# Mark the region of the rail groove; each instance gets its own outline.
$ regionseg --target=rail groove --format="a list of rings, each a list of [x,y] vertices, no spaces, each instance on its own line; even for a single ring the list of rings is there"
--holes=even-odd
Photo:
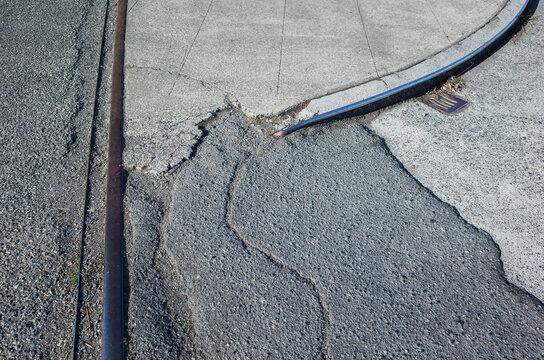
[[[91,171],[92,151],[95,141],[95,126],[98,115],[100,91],[102,75],[102,69],[104,61],[104,51],[108,13],[110,2],[106,0],[104,13],[102,23],[101,36],[98,60],[97,75],[95,84],[93,104],[93,111],[89,128],[88,140],[89,146],[87,153],[85,174],[84,191],[84,198],[81,216],[80,245],[79,250],[79,259],[76,292],[75,309],[73,331],[72,349],[71,360],[76,360],[78,355],[79,336],[80,316],[82,300],[82,274],[84,258],[84,251],[86,234],[87,216],[87,210],[89,206],[90,198],[90,186],[89,182]]]

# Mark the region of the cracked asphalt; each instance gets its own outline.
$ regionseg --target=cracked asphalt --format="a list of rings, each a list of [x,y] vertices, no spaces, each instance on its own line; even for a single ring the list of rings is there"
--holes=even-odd
[[[132,359],[460,358],[544,359],[544,304],[521,286],[538,296],[543,288],[536,275],[540,245],[527,235],[522,244],[531,250],[518,256],[531,265],[523,267],[522,279],[504,249],[512,244],[493,233],[496,223],[477,224],[466,206],[459,215],[453,201],[460,190],[423,178],[427,172],[418,170],[421,151],[409,157],[385,130],[399,129],[406,135],[405,123],[391,127],[391,118],[420,115],[420,105],[409,102],[383,113],[304,130],[279,141],[268,136],[262,129],[270,125],[243,112],[239,100],[230,96],[217,76],[227,75],[257,107],[274,98],[255,94],[254,75],[262,72],[262,66],[244,70],[248,64],[236,57],[240,52],[256,55],[244,40],[234,52],[227,41],[232,34],[257,36],[259,45],[268,45],[267,37],[236,25],[241,12],[227,11],[216,1],[166,2],[160,13],[155,11],[159,3],[141,0],[130,2],[132,26],[146,22],[140,29],[152,29],[177,39],[188,23],[199,31],[183,33],[189,39],[186,45],[165,38],[158,48],[147,47],[149,38],[135,36],[132,40],[143,46],[140,54],[176,63],[173,70],[167,64],[137,63],[127,66],[127,80],[145,85],[128,97],[125,212],[127,329],[125,336],[127,357]],[[101,23],[105,1],[30,2],[25,0],[0,3],[0,358],[65,358],[71,353],[75,266],[81,232],[89,127],[92,117]],[[518,45],[505,46],[506,55],[492,61],[494,73],[509,66],[507,77],[484,84],[487,69],[480,66],[467,83],[474,88],[465,93],[475,105],[462,118],[461,129],[446,127],[444,133],[463,135],[463,125],[506,117],[513,111],[532,106],[497,133],[512,131],[532,140],[521,155],[511,150],[507,163],[521,157],[532,164],[527,198],[533,199],[538,187],[540,99],[523,93],[538,93],[540,76],[533,76],[544,45],[540,43],[543,22],[535,23]],[[272,92],[298,94],[288,99],[290,104],[327,92],[322,83],[300,94],[296,77],[306,78],[307,72],[298,69],[299,58],[315,59],[311,44],[300,54],[297,36],[310,38],[321,31],[320,19],[330,13],[322,1],[320,9],[311,2],[260,2],[265,7],[274,4],[271,22],[280,40],[270,52],[279,56],[255,56],[258,60],[271,60]],[[99,356],[106,86],[100,90],[97,139],[92,147],[86,276],[91,278],[83,287],[86,318],[81,328],[80,359]],[[447,15],[463,21],[469,31],[473,25],[459,11],[426,12],[433,26],[421,28],[449,41],[465,35],[447,32],[463,29],[447,21]],[[376,15],[359,1],[344,4],[359,35],[364,35],[367,19],[380,25],[379,19],[398,6],[390,1]],[[328,39],[331,60],[359,65],[379,74],[377,65],[364,67],[359,56],[337,50],[343,35]],[[223,57],[205,53],[219,33],[228,39],[221,45],[225,55],[235,55],[240,69],[231,73],[222,68]],[[471,11],[485,23],[502,0],[456,2],[461,8],[468,4],[491,12]],[[189,55],[189,42],[201,59],[213,64],[202,71],[182,66]],[[202,26],[209,14],[214,26],[223,15],[231,18],[234,32],[219,32]],[[497,102],[509,103],[488,117],[477,118],[474,112],[493,108]],[[395,30],[388,41],[412,48],[401,39],[411,32]],[[538,225],[539,208],[534,205],[521,227],[534,221]],[[189,6],[182,23],[168,7]],[[296,25],[305,20],[317,33],[304,35]],[[259,17],[260,9],[248,6],[245,22]],[[508,83],[520,84],[517,98],[506,91]],[[383,35],[375,34],[364,43],[382,45]],[[305,19],[289,18],[307,12],[326,10]],[[446,160],[422,163],[444,170]],[[511,184],[528,184],[523,172]],[[174,95],[165,105],[163,99],[165,87]],[[389,47],[377,48],[379,56],[388,57]],[[486,87],[501,88],[500,97],[488,92]],[[500,203],[488,211],[505,215]],[[445,145],[427,148],[432,157]],[[326,24],[333,33],[338,27],[338,20]],[[174,29],[168,34],[153,22]],[[349,71],[340,75],[352,82]],[[375,61],[365,55],[367,66]],[[532,77],[525,85],[519,78]],[[423,13],[407,12],[417,18]]]
[[[43,2],[17,0],[0,2],[0,204],[0,347],[0,359],[64,359],[71,349],[74,304],[75,268],[79,244],[84,197],[85,165],[89,148],[89,125],[91,120],[104,5],[104,1],[53,1]]]
[[[126,201],[128,281],[129,286],[127,348],[129,357],[143,359],[184,358],[271,359],[294,358],[322,359],[355,358],[410,359],[479,358],[544,359],[544,307],[541,301],[505,276],[500,249],[490,234],[466,221],[453,206],[414,176],[391,152],[386,142],[368,129],[392,117],[387,111],[302,131],[277,141],[265,134],[268,119],[254,118],[237,99],[217,86],[221,82],[181,73],[191,48],[195,45],[214,1],[204,2],[203,16],[193,17],[194,10],[186,21],[196,30],[188,44],[169,42],[168,37],[178,35],[175,27],[184,24],[171,14],[177,9],[170,3],[161,9],[169,14],[141,11],[149,25],[162,17],[175,22],[167,34],[155,49],[133,32],[132,45],[140,43],[144,61],[128,62],[126,167],[128,172]],[[214,65],[204,73],[238,76]],[[481,101],[491,108],[501,96],[492,95]],[[198,52],[199,60],[224,61],[221,55],[207,57]],[[196,120],[184,112],[205,110]],[[172,58],[182,67],[169,68]],[[404,113],[403,106],[393,107],[393,111]],[[515,82],[516,74],[503,78]],[[404,134],[404,124],[394,128]],[[231,48],[237,57],[240,48]]]
[[[158,343],[166,341],[171,333],[179,334],[187,340],[177,343],[175,351],[189,358],[441,358],[544,358],[544,309],[539,300],[505,281],[497,246],[488,235],[464,221],[453,207],[441,201],[408,173],[379,138],[367,130],[358,119],[307,130],[276,142],[244,122],[244,117],[236,111],[222,113],[201,129],[205,134],[191,159],[168,175],[159,176],[136,172],[129,176],[129,188],[156,188],[142,197],[132,190],[127,193],[127,207],[134,218],[157,216],[130,226],[156,230],[156,241],[173,270],[162,275],[174,279],[177,306],[184,305],[191,332],[172,326],[162,334],[152,333]],[[131,250],[129,259],[150,259],[149,251],[139,250],[150,236],[132,231],[130,243],[139,245]],[[134,336],[130,347],[135,358],[159,358]],[[131,332],[145,334],[150,320],[131,316]],[[154,273],[156,265],[151,264],[138,278]],[[167,318],[169,309],[166,299],[162,314]],[[133,274],[128,283],[141,286]],[[160,204],[161,211],[150,209],[152,203]],[[138,310],[129,306],[129,315]]]

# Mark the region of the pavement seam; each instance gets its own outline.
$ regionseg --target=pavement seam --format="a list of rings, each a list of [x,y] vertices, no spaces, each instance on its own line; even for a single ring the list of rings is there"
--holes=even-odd
[[[66,98],[70,95],[74,96],[75,106],[66,125],[67,132],[71,135],[66,140],[64,146],[65,150],[61,157],[66,158],[73,148],[77,140],[78,136],[74,123],[79,114],[84,110],[85,104],[81,87],[84,83],[82,76],[78,69],[82,61],[83,55],[83,47],[85,42],[82,38],[82,31],[88,21],[89,13],[92,10],[93,4],[92,2],[86,6],[80,22],[76,30],[75,37],[75,46],[76,54],[70,70],[71,75],[69,83],[77,83],[75,94],[72,89],[66,89],[65,94]]]
[[[96,145],[96,124],[99,114],[100,92],[102,85],[103,71],[105,55],[106,31],[110,5],[109,0],[106,0],[104,4],[104,13],[102,23],[102,29],[100,33],[100,42],[99,53],[97,61],[97,75],[95,81],[94,93],[92,107],[92,113],[87,136],[88,142],[88,147],[85,168],[85,178],[83,188],[83,201],[80,218],[79,258],[78,273],[78,280],[75,301],[72,348],[72,359],[78,359],[78,347],[81,336],[80,328],[80,314],[83,303],[83,283],[82,274],[84,270],[84,260],[85,244],[88,236],[87,231],[88,222],[87,221],[88,216],[87,212],[91,199],[91,187],[90,180],[92,167],[95,165],[93,159],[93,149]],[[78,28],[77,36],[79,39],[81,29],[86,21],[94,3],[90,3],[84,15],[80,28]],[[75,113],[70,119],[71,129],[75,133],[75,128],[73,122],[77,116]],[[77,107],[78,114],[84,108],[83,101],[80,100]],[[77,134],[72,133],[71,145],[77,141]],[[78,62],[82,55],[82,51],[78,48]],[[66,149],[67,153],[71,150],[71,146]]]
[[[136,199],[143,197],[143,201],[151,205],[151,210],[144,219],[153,233],[147,240],[152,246],[152,252],[147,259],[149,266],[144,269],[145,274],[135,279],[129,278],[130,287],[141,289],[147,282],[153,282],[157,286],[159,294],[155,294],[164,298],[158,306],[162,310],[160,317],[164,320],[156,324],[162,328],[160,333],[164,335],[164,342],[169,349],[169,353],[173,353],[177,355],[194,352],[189,348],[194,347],[193,339],[188,343],[189,335],[183,329],[180,335],[180,323],[176,322],[180,318],[175,301],[181,297],[188,299],[186,289],[178,283],[173,286],[169,284],[172,280],[168,276],[172,275],[167,269],[173,269],[177,278],[181,279],[177,265],[164,243],[165,230],[170,208],[170,191],[164,196],[155,190],[148,192],[142,191],[141,185],[129,183],[127,192],[134,194],[129,196]],[[128,206],[127,217],[128,238],[134,241],[138,226],[143,224],[135,221],[133,213]],[[151,178],[149,174],[141,173],[136,176],[140,179],[144,179],[144,184],[151,184],[146,181]],[[182,302],[188,307],[189,318],[193,318],[193,312],[187,300]],[[132,344],[132,332],[127,333],[128,344]],[[128,346],[128,354],[137,350]],[[162,254],[166,255],[166,260],[161,260]],[[135,328],[129,319],[128,324]],[[129,310],[137,311],[139,309],[131,309],[129,304]],[[180,344],[179,340],[183,340]]]
[[[259,146],[248,147],[245,151],[224,147],[213,142],[205,143],[223,152],[238,151],[241,159],[236,162],[232,170],[232,174],[227,185],[227,195],[223,213],[223,224],[232,234],[249,256],[254,257],[259,253],[278,268],[283,269],[292,274],[301,282],[309,285],[320,309],[322,328],[321,345],[315,357],[317,359],[329,359],[328,349],[329,345],[328,332],[331,322],[331,317],[325,300],[315,280],[302,274],[298,269],[289,267],[286,263],[274,254],[261,249],[244,239],[230,220],[232,209],[232,201],[241,171],[247,162],[251,160],[259,151]],[[169,223],[173,221],[171,207],[172,192],[174,187],[170,180],[178,174],[183,165],[194,158],[199,148],[210,134],[207,126],[218,120],[221,114],[227,112],[235,112],[245,118],[247,116],[242,111],[236,108],[220,110],[208,119],[200,123],[199,127],[203,134],[193,148],[191,157],[169,171],[165,176],[168,186],[167,194],[160,200],[163,205],[163,212],[157,229],[159,234],[161,246],[174,268],[177,276],[181,283],[185,283],[184,277],[174,256],[171,249],[167,246],[167,228]],[[187,290],[186,285],[182,285],[180,293],[185,297],[187,306],[194,326],[193,340],[198,338],[198,320],[195,316],[194,306],[198,306],[194,301]],[[198,356],[202,356],[198,346],[193,343],[193,350]],[[146,177],[149,173],[142,171],[130,171],[134,173],[139,173]],[[250,150],[258,150],[251,155]],[[272,143],[273,147],[278,143]]]
[[[282,30],[281,39],[280,50],[279,65],[277,78],[276,95],[278,95],[279,94],[281,75],[282,66],[283,50],[284,39],[285,27],[286,12],[287,0],[284,0],[283,18],[282,25]]]
[[[429,9],[429,10],[435,19],[435,20],[437,24],[438,25],[448,41],[450,41],[450,39],[443,26],[436,13],[433,9],[433,5],[428,1],[430,0],[426,0],[426,3]]]
[[[278,267],[286,269],[300,279],[300,281],[308,284],[312,287],[320,307],[323,324],[320,354],[322,358],[326,359],[330,358],[329,351],[329,339],[328,335],[331,322],[331,316],[324,296],[321,292],[316,280],[310,277],[303,275],[299,269],[292,267],[273,253],[259,247],[244,238],[231,220],[232,216],[232,206],[237,187],[240,181],[240,177],[246,165],[253,157],[257,155],[259,151],[257,151],[251,155],[246,152],[245,157],[235,165],[232,176],[229,182],[227,190],[227,201],[225,205],[225,216],[224,220],[227,227],[229,228],[242,244],[243,248],[251,255],[251,249],[263,254],[267,259]]]
[[[173,184],[168,184],[168,203],[165,207],[165,211],[162,217],[159,229],[160,235],[160,240],[164,251],[175,270],[176,276],[179,280],[178,290],[186,300],[186,305],[193,325],[192,332],[193,330],[192,339],[193,352],[200,355],[196,341],[199,338],[198,333],[198,322],[195,316],[196,312],[194,310],[197,305],[187,289],[187,282],[181,272],[178,264],[171,249],[167,245],[166,236],[168,224],[172,221],[171,212],[172,207],[171,194],[174,188]]]
[[[485,230],[476,226],[465,219],[454,205],[442,199],[413,175],[395,155],[391,150],[387,144],[387,141],[365,125],[361,124],[362,127],[370,134],[378,139],[385,152],[393,159],[404,172],[435,199],[450,208],[458,219],[478,233],[483,235],[497,251],[497,259],[499,263],[496,269],[500,278],[520,297],[526,297],[538,306],[544,311],[544,303],[534,295],[523,288],[511,282],[506,275],[502,258],[502,252],[499,245],[489,233]]]
[[[375,72],[377,77],[380,78],[380,75],[378,71],[377,66],[373,52],[369,39],[368,34],[364,20],[361,10],[359,2],[359,0],[355,0],[357,7],[363,30],[367,43],[373,63]]]
[[[175,271],[176,279],[182,279],[178,265],[170,249],[166,245],[166,236],[168,223],[171,217],[171,199],[172,185],[168,183],[168,196],[165,197],[166,203],[162,200],[161,203],[164,208],[161,215],[157,229],[159,238],[159,252],[162,250],[166,254],[167,260]],[[193,310],[193,305],[186,288],[182,286],[181,281],[176,286],[179,292],[186,299],[185,304],[193,325],[192,328],[192,334],[186,333],[184,328],[183,330],[185,334],[183,349],[184,351],[196,353],[197,346],[195,342],[197,337],[196,334],[196,328],[194,325],[195,317],[195,313]],[[188,342],[189,338],[191,348],[187,349]],[[168,293],[168,287],[164,283],[166,293]],[[170,302],[167,302],[170,308]]]
[[[191,76],[187,74],[183,74],[183,73],[150,66],[146,66],[126,65],[125,67],[126,69],[145,70],[160,72],[168,74],[175,77],[182,78],[193,81],[197,82],[206,88],[211,89],[215,89],[225,93],[227,96],[231,96],[235,97],[233,93],[227,90],[217,86],[211,83]]]
[[[186,51],[181,63],[180,68],[177,73],[181,73],[188,57],[195,43],[207,17],[213,4],[214,0],[211,0],[205,14],[194,38],[192,42]],[[172,96],[171,95],[177,81],[175,79],[170,90],[168,96]]]
[[[128,13],[130,13],[133,8],[138,4],[140,0],[135,0],[131,7],[128,9]]]

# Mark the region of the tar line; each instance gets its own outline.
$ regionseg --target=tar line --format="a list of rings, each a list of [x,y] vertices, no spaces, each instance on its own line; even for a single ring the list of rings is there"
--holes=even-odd
[[[108,151],[106,202],[105,237],[104,271],[102,335],[102,360],[124,359],[124,348],[123,339],[124,335],[123,282],[123,256],[124,252],[123,235],[123,208],[122,204],[123,186],[122,152],[123,148],[123,102],[124,62],[127,0],[118,0],[115,34],[112,80]]]

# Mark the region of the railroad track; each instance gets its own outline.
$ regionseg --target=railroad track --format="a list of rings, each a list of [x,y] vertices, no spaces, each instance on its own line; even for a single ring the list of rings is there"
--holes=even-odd
[[[111,96],[107,159],[106,194],[103,300],[102,311],[102,359],[124,359],[124,308],[123,258],[124,254],[123,231],[123,207],[122,202],[124,174],[122,164],[123,130],[123,99],[124,45],[126,25],[127,0],[118,0],[117,9],[113,57],[113,67],[111,77]],[[105,49],[106,33],[109,11],[110,1],[106,0],[102,26],[100,51],[95,89],[92,120],[89,137],[89,146],[86,169],[85,195],[81,221],[82,227],[80,242],[73,335],[71,358],[77,360],[80,346],[81,312],[83,285],[82,274],[83,270],[85,237],[85,232],[90,199],[91,158],[95,141],[95,123],[98,116],[99,100]]]
[[[123,140],[123,104],[125,39],[127,8],[127,0],[119,0],[118,5],[116,21],[112,78],[111,105],[109,132],[106,202],[104,273],[104,284],[102,334],[102,359],[122,359],[124,350],[123,338],[124,334],[123,288],[123,258],[124,254],[123,233],[123,171],[122,162]]]

